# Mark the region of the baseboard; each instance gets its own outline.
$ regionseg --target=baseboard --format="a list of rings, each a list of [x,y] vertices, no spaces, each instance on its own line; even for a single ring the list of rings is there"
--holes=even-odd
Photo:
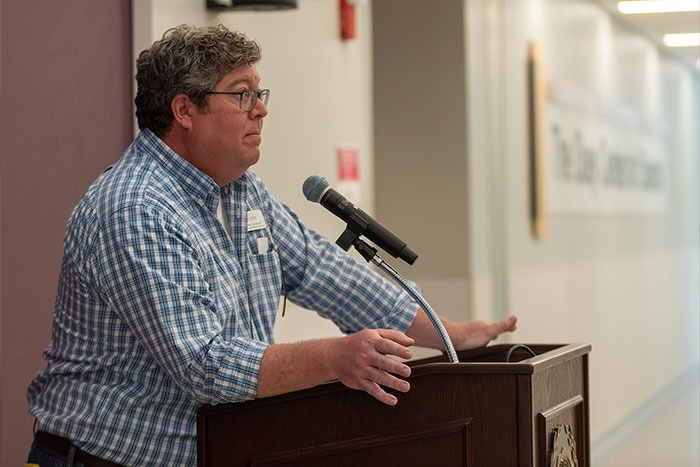
[[[591,453],[591,465],[596,465],[600,463],[639,429],[677,398],[700,381],[700,364],[696,363],[641,405],[631,415],[609,430],[592,442]]]

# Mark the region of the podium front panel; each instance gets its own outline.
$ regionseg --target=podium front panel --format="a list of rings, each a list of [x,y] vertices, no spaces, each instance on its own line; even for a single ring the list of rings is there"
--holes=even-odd
[[[588,433],[587,354],[591,348],[587,345],[531,345],[538,355],[532,358],[518,357],[513,363],[504,363],[503,357],[510,346],[494,346],[458,354],[462,363],[453,364],[440,357],[412,362],[411,390],[406,394],[394,392],[400,402],[394,407],[384,405],[364,392],[350,389],[338,382],[328,383],[311,389],[243,403],[201,407],[198,412],[198,466],[202,466],[356,465],[385,467],[389,465],[416,466],[432,465],[453,466],[548,466],[554,444],[554,430],[561,432],[556,440],[566,440],[565,429],[559,426],[567,426],[577,447],[579,466],[587,466],[589,457]]]

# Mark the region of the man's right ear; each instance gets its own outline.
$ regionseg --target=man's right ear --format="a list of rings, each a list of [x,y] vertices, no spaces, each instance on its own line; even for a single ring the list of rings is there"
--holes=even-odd
[[[174,118],[173,123],[178,125],[187,130],[191,129],[192,125],[192,115],[196,106],[186,94],[178,94],[171,100],[171,108]]]

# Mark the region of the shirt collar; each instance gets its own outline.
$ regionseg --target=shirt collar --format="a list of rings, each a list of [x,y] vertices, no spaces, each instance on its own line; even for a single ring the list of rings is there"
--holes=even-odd
[[[191,198],[199,204],[208,206],[214,212],[218,204],[220,193],[219,188],[211,177],[201,171],[175,152],[149,129],[143,129],[137,137],[135,143],[143,148],[145,152],[156,160],[165,172],[174,178]]]

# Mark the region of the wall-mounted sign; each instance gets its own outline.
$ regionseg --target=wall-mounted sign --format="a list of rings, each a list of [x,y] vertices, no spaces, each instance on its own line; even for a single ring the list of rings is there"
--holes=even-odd
[[[359,150],[357,146],[353,144],[342,144],[337,147],[338,186],[338,190],[348,199],[357,204],[361,204],[361,188],[359,164]]]
[[[632,109],[612,101],[604,101],[587,92],[550,79],[547,84],[547,97],[544,130],[548,195],[548,209],[551,214],[662,214],[666,208],[668,163],[664,128],[660,122],[642,117]]]
[[[659,215],[666,210],[668,187],[668,173],[667,128],[663,121],[643,115],[631,107],[610,99],[604,99],[589,91],[565,82],[544,77],[541,46],[535,41],[529,44],[528,66],[530,121],[530,153],[531,213],[533,233],[537,239],[546,235],[548,215]]]

